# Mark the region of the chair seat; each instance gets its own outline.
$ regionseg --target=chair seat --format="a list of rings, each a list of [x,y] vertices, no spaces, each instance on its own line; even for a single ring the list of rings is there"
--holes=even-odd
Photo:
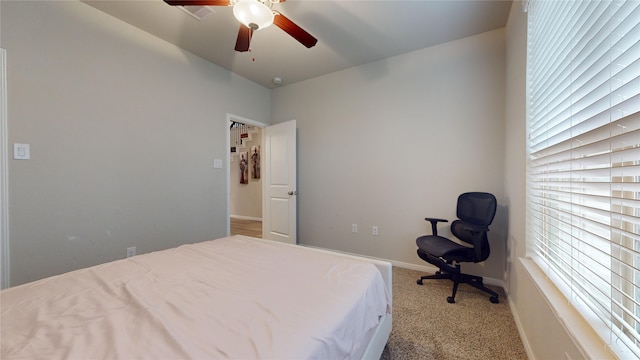
[[[421,236],[416,239],[416,243],[419,249],[427,253],[437,257],[441,257],[447,259],[455,259],[468,256],[470,251],[474,251],[472,248],[459,244],[441,236],[425,235],[426,236]]]

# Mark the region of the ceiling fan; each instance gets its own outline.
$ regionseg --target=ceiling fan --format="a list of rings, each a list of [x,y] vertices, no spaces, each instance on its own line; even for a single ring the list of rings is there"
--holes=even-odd
[[[286,17],[280,13],[271,9],[272,5],[286,0],[163,0],[168,4],[174,6],[233,6],[233,11],[235,18],[241,22],[236,42],[235,51],[244,52],[248,51],[253,32],[267,27],[273,24],[280,28],[290,35],[295,39],[308,48],[312,47],[317,43],[317,39]]]

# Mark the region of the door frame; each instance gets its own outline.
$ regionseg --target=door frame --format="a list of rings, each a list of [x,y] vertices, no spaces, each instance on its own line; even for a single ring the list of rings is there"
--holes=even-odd
[[[0,290],[10,286],[9,220],[9,202],[8,198],[9,194],[8,183],[9,179],[8,174],[8,136],[7,113],[7,87],[6,64],[6,50],[0,47],[0,171],[0,253]]]
[[[265,123],[229,113],[227,113],[225,126],[226,132],[226,168],[227,178],[226,201],[226,236],[230,236],[230,211],[231,165],[231,153],[230,148],[231,144],[230,137],[231,135],[229,126],[231,121],[236,121],[248,125],[255,126],[262,129],[270,125]],[[264,131],[261,131],[262,140],[264,141]],[[261,196],[261,202],[263,202],[263,196]],[[264,184],[262,184],[263,190],[264,192]],[[264,214],[261,215],[264,219]]]

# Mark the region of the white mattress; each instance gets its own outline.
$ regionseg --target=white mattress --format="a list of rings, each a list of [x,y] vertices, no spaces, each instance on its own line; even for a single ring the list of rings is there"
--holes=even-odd
[[[111,358],[188,359],[234,358],[313,359],[347,359],[364,351],[367,333],[378,324],[380,317],[391,312],[391,299],[381,275],[373,264],[301,247],[241,236],[235,236],[138,256],[60,275],[1,291],[1,343],[1,359]]]

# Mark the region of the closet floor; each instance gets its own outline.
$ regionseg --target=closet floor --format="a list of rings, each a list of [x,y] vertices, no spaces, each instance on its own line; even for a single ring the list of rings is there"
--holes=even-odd
[[[262,238],[262,222],[260,221],[231,218],[230,221],[230,231],[231,235],[243,235],[255,237]]]

